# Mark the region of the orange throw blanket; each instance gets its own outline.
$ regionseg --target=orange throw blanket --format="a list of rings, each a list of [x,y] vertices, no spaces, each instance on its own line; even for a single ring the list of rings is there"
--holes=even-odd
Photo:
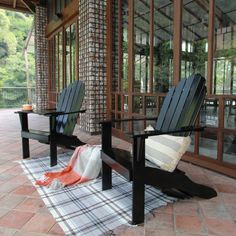
[[[57,189],[66,186],[74,184],[82,183],[94,179],[99,175],[101,168],[101,160],[100,155],[101,145],[89,145],[87,144],[82,146],[77,147],[72,156],[68,164],[62,171],[56,172],[45,172],[43,180],[37,180],[36,183],[38,185],[51,187],[53,189]]]

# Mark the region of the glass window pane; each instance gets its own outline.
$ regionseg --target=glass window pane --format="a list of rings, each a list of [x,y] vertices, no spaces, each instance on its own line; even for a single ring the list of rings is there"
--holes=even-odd
[[[187,151],[192,152],[194,152],[194,148],[195,136],[194,134],[191,134],[190,138],[191,136],[191,142]]]
[[[116,119],[115,115],[116,114],[112,112],[112,120],[115,120]],[[113,122],[112,125],[113,128],[115,128],[116,122]]]
[[[140,96],[133,96],[133,111],[134,113],[138,113],[141,114],[142,112],[142,97]]]
[[[215,0],[216,7],[215,16],[215,38],[216,44],[215,42],[214,62],[213,79],[212,90],[213,94],[236,94],[236,78],[235,74],[236,68],[236,52],[235,54],[236,46],[236,29],[235,25],[236,15],[236,1],[227,1]]]
[[[112,98],[112,110],[115,110],[115,95],[113,93]]]
[[[64,87],[63,86],[63,41],[62,32],[61,32],[57,35],[59,35],[59,77],[60,77],[59,79],[60,93]]]
[[[227,99],[226,101],[225,99],[225,104],[224,117],[224,121],[225,125],[224,123],[225,128],[230,129],[236,129],[236,99]]]
[[[128,5],[127,0],[123,0],[125,1],[122,1],[122,28],[123,32],[122,43],[122,58],[123,56],[122,64],[123,62],[122,69],[122,90],[125,92],[129,91],[128,90]]]
[[[200,133],[200,139],[199,150],[199,154],[202,155],[215,159],[217,159],[217,134],[213,132],[208,131],[204,131]]]
[[[117,107],[118,111],[121,111],[121,96],[119,94],[117,97]]]
[[[231,163],[236,164],[236,137],[235,135],[231,135],[225,134],[224,137],[223,154],[223,161]]]
[[[128,124],[130,123],[126,122],[121,122],[122,124],[122,130],[125,132],[123,133],[128,133]],[[128,118],[128,114],[126,112],[123,116],[124,120],[126,118]]]
[[[128,97],[126,94],[124,97],[124,107],[123,108],[126,113],[128,110]]]
[[[71,73],[70,69],[71,61],[70,59],[71,57],[70,53],[71,55],[70,42],[70,27],[68,27],[65,32],[66,42],[65,46],[66,60],[65,64],[66,66],[66,76],[65,80],[66,84],[65,86],[68,86],[66,85],[70,84],[71,80],[71,76],[70,71]]]
[[[147,117],[154,116],[158,114],[157,105],[157,98],[155,97],[146,97],[146,115]]]
[[[136,92],[148,92],[149,80],[149,31],[150,25],[149,27],[150,15],[150,7],[149,0],[136,0],[138,1],[134,1],[134,49],[135,53],[134,60],[134,72],[133,91]]]
[[[55,89],[57,94],[58,95],[59,87],[59,82],[58,84],[59,78],[59,63],[58,65],[59,61],[59,38],[57,33],[55,36]],[[57,96],[57,97],[58,100],[58,96]]]
[[[121,129],[121,123],[123,122],[115,122],[115,126],[117,129]],[[116,119],[120,120],[121,118],[121,114],[117,114],[116,117]]]
[[[200,112],[200,121],[201,125],[204,125],[218,127],[218,117],[219,105],[219,101],[216,99],[206,99],[204,102],[204,104],[202,110]]]
[[[76,79],[76,25],[74,22],[71,26],[71,33],[70,37],[71,43],[71,82],[75,81]]]
[[[153,90],[155,92],[167,92],[172,85],[173,75],[173,5],[172,1],[161,1],[157,0],[159,1],[154,1],[154,44],[153,73],[154,77]]]
[[[127,92],[128,90],[128,54],[129,53],[125,52],[123,54],[123,75],[122,88],[124,92]]]
[[[200,73],[206,77],[207,75],[207,56],[208,58],[206,47],[207,49],[208,31],[208,12],[209,8],[208,4],[204,4],[204,7],[196,0],[193,1],[185,0],[183,2],[183,19],[182,40],[182,44],[181,67],[181,78],[185,78],[195,73]]]

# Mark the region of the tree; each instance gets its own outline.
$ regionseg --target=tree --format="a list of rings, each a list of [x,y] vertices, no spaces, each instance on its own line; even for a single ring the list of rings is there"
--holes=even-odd
[[[6,16],[5,11],[1,10],[0,11],[0,29],[1,27],[0,36],[0,62],[2,61],[1,59],[3,59],[3,62],[6,57],[16,52],[16,48],[17,42],[15,35],[10,31],[10,21],[8,17]]]
[[[10,11],[0,10],[0,29],[1,27],[0,36],[0,87],[26,87],[26,70],[23,50],[25,45],[25,40],[32,26],[33,20],[33,16],[28,14],[19,13]],[[18,105],[23,103],[22,99],[26,100],[27,93],[24,91],[17,93],[14,89],[7,91],[7,98],[11,104],[16,104]],[[29,72],[29,77],[32,82],[32,86],[34,85],[35,77],[35,65],[34,54],[28,54]],[[1,106],[3,106],[3,98],[1,98]],[[16,103],[18,100],[18,104]]]

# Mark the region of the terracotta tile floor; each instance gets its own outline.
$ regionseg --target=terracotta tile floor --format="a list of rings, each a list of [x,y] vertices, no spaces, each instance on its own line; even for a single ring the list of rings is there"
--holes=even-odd
[[[218,196],[210,200],[204,200],[196,198],[188,200],[180,200],[173,204],[154,210],[153,214],[149,214],[146,218],[144,225],[133,228],[121,228],[117,230],[116,235],[140,236],[144,235],[151,236],[170,236],[174,235],[178,236],[215,235],[236,235],[236,180],[227,177],[190,164],[181,162],[180,167],[185,170],[192,179],[213,186],[218,192]],[[21,159],[21,145],[19,120],[13,109],[1,109],[0,112],[0,216],[0,235],[30,236],[51,235],[64,235],[60,227],[55,221],[44,205],[35,188],[26,177],[18,163],[16,161]],[[45,156],[49,154],[49,147],[34,141],[30,141],[31,155],[35,157]],[[30,120],[31,127],[36,127],[39,125],[46,129],[48,121],[42,117],[32,116]],[[76,133],[80,135],[82,140],[91,144],[100,143],[100,136],[90,136],[77,130]],[[123,141],[116,139],[115,142],[117,146],[128,146]]]

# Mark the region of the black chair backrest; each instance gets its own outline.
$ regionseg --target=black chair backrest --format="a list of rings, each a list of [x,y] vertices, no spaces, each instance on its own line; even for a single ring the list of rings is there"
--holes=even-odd
[[[195,122],[200,109],[205,97],[206,91],[205,82],[205,78],[199,74],[195,74],[186,79],[181,80],[176,87],[172,88],[167,94],[165,98],[159,114],[155,129],[165,131],[177,129],[186,126],[192,126]],[[190,134],[190,132],[183,134],[186,136]]]
[[[65,112],[70,112],[79,111],[81,108],[85,92],[85,85],[83,81],[76,80],[76,81],[71,84],[61,92],[58,102],[57,107],[57,111],[60,112],[60,111]],[[77,121],[78,113],[73,113],[75,114],[67,114],[58,116],[56,120],[57,122],[56,128],[56,132],[59,133],[70,135],[72,134]]]

